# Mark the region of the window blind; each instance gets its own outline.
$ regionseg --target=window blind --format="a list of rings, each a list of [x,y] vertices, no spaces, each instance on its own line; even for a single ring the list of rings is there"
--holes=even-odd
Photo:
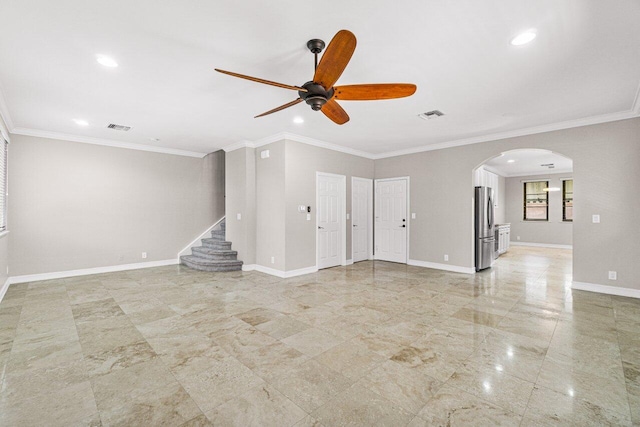
[[[8,190],[7,181],[7,172],[8,142],[0,136],[0,209],[0,232],[5,231],[7,227],[7,194]]]

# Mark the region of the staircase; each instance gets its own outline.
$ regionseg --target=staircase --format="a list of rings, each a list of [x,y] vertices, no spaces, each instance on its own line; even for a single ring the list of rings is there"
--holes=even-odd
[[[181,256],[181,264],[197,270],[213,272],[238,271],[241,270],[243,262],[237,260],[237,252],[230,249],[232,243],[225,240],[226,228],[226,218],[220,224],[220,229],[211,231],[211,238],[207,238],[201,239],[203,246],[191,248],[192,255]]]

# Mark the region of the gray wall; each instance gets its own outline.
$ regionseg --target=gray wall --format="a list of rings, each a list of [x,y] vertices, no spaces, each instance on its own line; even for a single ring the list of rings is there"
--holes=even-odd
[[[233,243],[233,249],[238,252],[238,259],[247,264],[255,264],[256,248],[256,179],[255,175],[256,169],[255,148],[242,148],[227,153],[225,157],[226,167],[226,222],[227,226],[226,238]],[[241,214],[241,219],[237,220],[237,214]]]
[[[283,271],[285,270],[285,227],[286,223],[285,208],[285,141],[283,140],[257,148],[256,151],[256,263],[263,266]],[[264,159],[260,159],[260,153],[268,149],[271,157]],[[274,263],[270,262],[272,257],[276,259]]]
[[[562,174],[540,175],[533,176],[511,177],[506,179],[506,222],[511,223],[511,241],[518,243],[518,235],[520,242],[561,245],[572,245],[573,226],[571,222],[562,222],[562,191],[549,192],[549,221],[523,221],[523,181],[534,180],[548,180],[550,186],[562,188],[562,180],[572,178],[572,173],[564,173]]]
[[[573,247],[574,268],[573,277],[574,281],[640,289],[640,228],[637,223],[637,214],[640,210],[640,198],[634,196],[640,177],[640,118],[632,119],[433,151],[377,160],[375,166],[376,178],[411,175],[411,211],[417,213],[417,219],[411,221],[410,259],[443,263],[443,254],[448,253],[451,265],[473,267],[472,228],[472,195],[473,169],[495,155],[511,149],[536,148],[547,149],[572,158],[575,197]],[[610,281],[607,277],[607,270],[618,271],[618,281]],[[591,214],[601,214],[601,224],[591,224]]]
[[[287,271],[316,266],[316,172],[323,172],[342,175],[346,175],[346,212],[351,214],[351,177],[373,178],[374,166],[373,160],[321,148],[292,141],[286,141],[286,262],[285,266]],[[351,260],[351,219],[346,222],[346,259]],[[297,209],[299,205],[312,206],[312,214],[310,222],[306,220],[306,214],[299,213]]]
[[[161,260],[174,259],[181,249],[224,215],[224,151],[213,153],[202,159],[24,136],[12,135],[9,175],[11,190],[9,213],[11,232],[9,263],[12,276],[62,271]],[[143,260],[140,254],[146,250],[148,258]]]

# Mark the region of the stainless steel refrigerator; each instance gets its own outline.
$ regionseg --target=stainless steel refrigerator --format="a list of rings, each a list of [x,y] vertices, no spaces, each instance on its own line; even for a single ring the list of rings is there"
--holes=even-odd
[[[493,200],[493,189],[489,187],[480,186],[475,188],[475,264],[476,272],[491,267],[495,257],[494,211]]]

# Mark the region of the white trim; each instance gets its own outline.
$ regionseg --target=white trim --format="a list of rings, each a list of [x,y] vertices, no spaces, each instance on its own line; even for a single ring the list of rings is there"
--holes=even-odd
[[[374,159],[376,155],[366,152],[353,149],[324,141],[308,137],[287,132],[281,132],[253,141],[248,141],[244,140],[229,145],[222,148],[225,152],[227,152],[242,148],[256,148],[276,142],[284,140],[288,140],[331,150],[369,159]]]
[[[636,289],[619,287],[581,282],[573,281],[571,287],[572,289],[599,293],[613,295],[635,298],[640,298],[640,289]]]
[[[196,246],[196,244],[208,234],[218,225],[225,219],[225,216],[224,216],[197,237],[178,253],[177,258],[179,260],[181,256],[189,254],[188,253],[188,251],[190,251],[192,247]]]
[[[354,264],[353,259],[348,259],[347,258],[346,263],[345,265],[347,266],[352,265]]]
[[[10,279],[8,276],[5,282],[0,289],[0,303],[8,290],[9,286],[11,283],[9,279]]]
[[[10,232],[9,230],[5,230],[1,232],[0,233],[0,239],[9,234]]]
[[[182,156],[201,158],[205,157],[208,153],[195,152],[191,151],[170,148],[146,145],[112,140],[54,132],[24,128],[14,128],[11,132],[15,134],[29,136],[45,138],[83,143],[142,151],[152,152]]]
[[[409,259],[407,264],[413,266],[423,267],[428,268],[448,271],[467,274],[476,274],[475,268],[471,267],[467,267],[445,264],[424,261],[416,260]]]
[[[243,264],[242,267],[242,271],[254,271],[256,268],[256,264]]]
[[[640,115],[640,85],[639,85],[633,102],[631,111],[637,115]]]
[[[510,245],[513,246],[539,247],[547,248],[564,249],[573,249],[572,245],[553,244],[539,243],[526,242],[514,241],[510,241]]]
[[[339,196],[339,203],[342,205],[338,207],[339,211],[340,225],[341,243],[340,265],[345,266],[346,264],[346,182],[346,176],[344,175],[316,171],[316,223],[315,238],[316,260],[315,269],[319,270],[318,233],[318,223],[319,217],[318,213],[319,207],[319,200],[318,181],[320,176],[326,176],[340,179]]]
[[[289,278],[309,274],[316,273],[318,270],[316,266],[312,266],[295,270],[285,271],[275,269],[267,267],[258,264],[255,264],[248,266],[250,269],[245,270],[243,265],[243,271],[256,271],[260,272],[281,278]]]
[[[10,277],[8,281],[12,284],[46,280],[88,275],[107,273],[155,267],[171,265],[175,265],[179,263],[179,259],[168,259],[170,260],[152,261],[148,262],[127,264],[110,266],[55,272]]]
[[[354,181],[358,180],[362,181],[366,181],[368,185],[367,199],[368,211],[367,236],[367,259],[373,259],[373,224],[374,220],[373,191],[374,184],[372,179],[352,176],[351,185],[352,200],[351,207],[351,221],[353,225],[353,197]],[[351,250],[351,263],[353,263],[354,253],[353,249],[354,245],[354,237],[353,239],[354,230],[352,225],[351,230],[351,243],[352,241]]]
[[[432,144],[424,146],[373,155],[373,159],[379,159],[442,149],[485,142],[531,135],[560,130],[591,125],[628,119],[636,117],[640,114],[640,112],[631,111],[626,111],[606,114],[573,120],[520,129],[506,132],[496,133],[474,137]]]

